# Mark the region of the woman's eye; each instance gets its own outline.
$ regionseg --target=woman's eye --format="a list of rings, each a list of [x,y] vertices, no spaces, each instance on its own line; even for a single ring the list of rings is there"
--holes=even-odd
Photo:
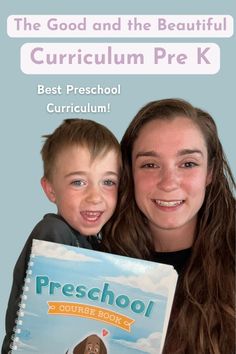
[[[158,165],[154,163],[146,163],[142,165],[141,168],[152,169],[158,168]]]
[[[86,182],[83,180],[74,180],[76,181],[72,181],[71,184],[75,186],[80,186],[78,187],[86,185]]]
[[[191,161],[187,162],[186,162],[182,164],[182,167],[187,168],[192,168],[198,165],[197,163],[193,162],[189,162]]]

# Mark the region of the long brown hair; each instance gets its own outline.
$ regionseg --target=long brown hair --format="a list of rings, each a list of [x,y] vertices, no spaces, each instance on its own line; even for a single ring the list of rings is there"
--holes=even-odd
[[[208,167],[212,169],[212,182],[207,186],[204,202],[198,214],[198,220],[195,240],[192,249],[191,257],[185,273],[181,275],[179,279],[164,350],[165,354],[189,353],[194,354],[232,354],[235,349],[235,283],[234,279],[235,265],[235,201],[233,196],[234,180],[219,139],[215,122],[208,113],[194,107],[186,101],[178,99],[166,99],[148,103],[139,111],[130,124],[125,133],[121,142],[121,147],[123,159],[123,174],[121,179],[118,206],[116,212],[111,221],[107,226],[104,245],[111,252],[144,259],[151,259],[154,248],[152,237],[144,216],[137,206],[135,201],[132,171],[132,153],[133,145],[142,127],[153,119],[173,119],[177,116],[185,117],[192,120],[200,129],[206,142],[208,153]]]

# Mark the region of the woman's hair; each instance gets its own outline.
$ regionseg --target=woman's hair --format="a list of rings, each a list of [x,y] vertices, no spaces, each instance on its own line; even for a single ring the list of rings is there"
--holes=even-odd
[[[152,259],[154,248],[153,240],[144,215],[139,209],[135,201],[132,171],[132,152],[134,143],[144,125],[156,119],[169,120],[179,117],[185,117],[189,119],[200,128],[206,143],[208,154],[208,168],[212,170],[212,182],[207,186],[204,202],[199,212],[195,239],[192,249],[191,257],[184,274],[179,277],[173,309],[171,316],[164,350],[165,354],[181,353],[202,354],[230,354],[234,352],[235,347],[235,319],[234,315],[235,299],[234,258],[235,254],[235,201],[233,196],[234,180],[219,139],[215,122],[209,114],[200,109],[194,107],[186,101],[178,99],[167,99],[151,102],[141,108],[128,127],[121,142],[121,147],[123,162],[123,174],[121,178],[118,204],[117,209],[110,223],[107,224],[104,245],[111,252],[144,259]]]

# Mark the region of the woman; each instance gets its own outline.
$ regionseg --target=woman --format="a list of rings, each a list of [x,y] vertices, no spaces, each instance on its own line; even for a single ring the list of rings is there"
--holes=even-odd
[[[235,203],[232,190],[235,186],[232,174],[226,160],[218,137],[216,125],[210,115],[182,100],[174,99],[167,99],[148,103],[139,111],[127,129],[121,142],[124,171],[120,186],[120,201],[114,220],[107,232],[109,236],[105,241],[108,250],[115,253],[172,264],[179,273],[179,278],[164,350],[164,354],[233,354],[235,349],[235,335],[234,314],[235,302],[234,261]]]

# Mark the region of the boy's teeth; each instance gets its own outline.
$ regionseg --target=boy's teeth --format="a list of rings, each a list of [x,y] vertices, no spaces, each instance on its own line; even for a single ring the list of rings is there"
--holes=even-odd
[[[91,211],[87,211],[83,213],[88,216],[96,216],[102,213],[99,211],[100,212]]]
[[[176,206],[181,204],[182,203],[182,199],[181,201],[168,201],[156,200],[156,203],[161,206],[170,207]]]
[[[88,220],[89,220],[93,221],[98,219],[102,214],[102,212],[100,211],[83,211],[85,212],[81,212],[81,215]]]

